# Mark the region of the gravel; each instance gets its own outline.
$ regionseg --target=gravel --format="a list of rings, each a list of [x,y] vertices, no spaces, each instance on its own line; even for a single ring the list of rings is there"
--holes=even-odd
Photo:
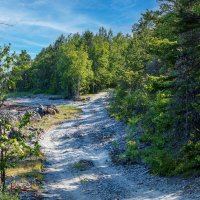
[[[106,109],[108,98],[108,93],[100,93],[90,99],[87,103],[75,102],[70,102],[75,106],[80,107],[83,111],[77,119],[67,121],[59,125],[54,129],[45,134],[44,138],[40,142],[47,157],[47,161],[45,167],[44,178],[44,190],[40,198],[46,199],[93,200],[115,200],[119,199],[144,200],[154,199],[159,200],[163,199],[170,200],[185,200],[200,199],[200,178],[195,178],[185,179],[177,177],[167,178],[151,175],[145,166],[137,164],[124,166],[120,165],[116,166],[111,161],[109,154],[113,140],[119,140],[124,141],[124,137],[128,131],[125,125],[108,116]],[[86,160],[92,162],[94,166],[85,170],[74,170],[73,165],[81,160]]]

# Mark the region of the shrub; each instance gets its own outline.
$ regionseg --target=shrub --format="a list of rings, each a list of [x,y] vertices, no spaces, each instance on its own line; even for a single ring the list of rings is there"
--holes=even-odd
[[[168,175],[172,175],[176,167],[177,162],[175,158],[172,155],[167,149],[148,149],[150,150],[146,150],[143,152],[143,156],[145,163],[151,164],[150,165],[152,174],[158,174],[164,176]]]
[[[182,149],[180,158],[182,158],[179,160],[179,164],[178,164],[174,173],[177,174],[183,174],[187,175],[200,174],[200,141],[196,142],[189,141]]]
[[[40,94],[44,92],[44,91],[41,90],[41,89],[37,89],[33,91],[33,94]]]
[[[135,142],[137,141],[131,140],[127,142],[126,156],[127,160],[128,161],[132,163],[134,162],[138,162],[140,156],[139,156],[140,154],[137,143]]]

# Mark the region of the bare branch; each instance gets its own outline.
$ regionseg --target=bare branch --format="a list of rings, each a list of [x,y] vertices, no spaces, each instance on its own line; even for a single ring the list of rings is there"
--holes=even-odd
[[[0,25],[10,26],[14,26],[12,24],[8,24],[3,22],[0,22]]]

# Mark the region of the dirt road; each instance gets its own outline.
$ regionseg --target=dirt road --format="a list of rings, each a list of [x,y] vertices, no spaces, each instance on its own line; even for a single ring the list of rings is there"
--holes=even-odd
[[[120,137],[124,137],[126,131],[125,126],[109,117],[106,110],[107,100],[107,93],[100,93],[84,104],[78,103],[75,105],[83,110],[83,111],[77,119],[67,121],[57,127],[46,134],[40,142],[47,157],[44,175],[45,176],[44,191],[43,195],[44,199],[89,200],[115,200],[119,199],[144,200],[155,199],[178,200],[182,200],[200,199],[200,191],[198,185],[200,183],[199,178],[188,180],[177,178],[166,178],[150,175],[145,167],[140,165],[126,166],[116,166],[110,161],[109,154],[109,150],[112,145],[112,141]],[[79,161],[82,160],[88,160],[91,165],[83,169]]]

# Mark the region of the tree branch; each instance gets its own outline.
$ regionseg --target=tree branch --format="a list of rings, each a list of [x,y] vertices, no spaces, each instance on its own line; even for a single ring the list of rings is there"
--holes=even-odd
[[[12,24],[8,24],[3,22],[0,22],[0,25],[10,26],[14,26]]]

